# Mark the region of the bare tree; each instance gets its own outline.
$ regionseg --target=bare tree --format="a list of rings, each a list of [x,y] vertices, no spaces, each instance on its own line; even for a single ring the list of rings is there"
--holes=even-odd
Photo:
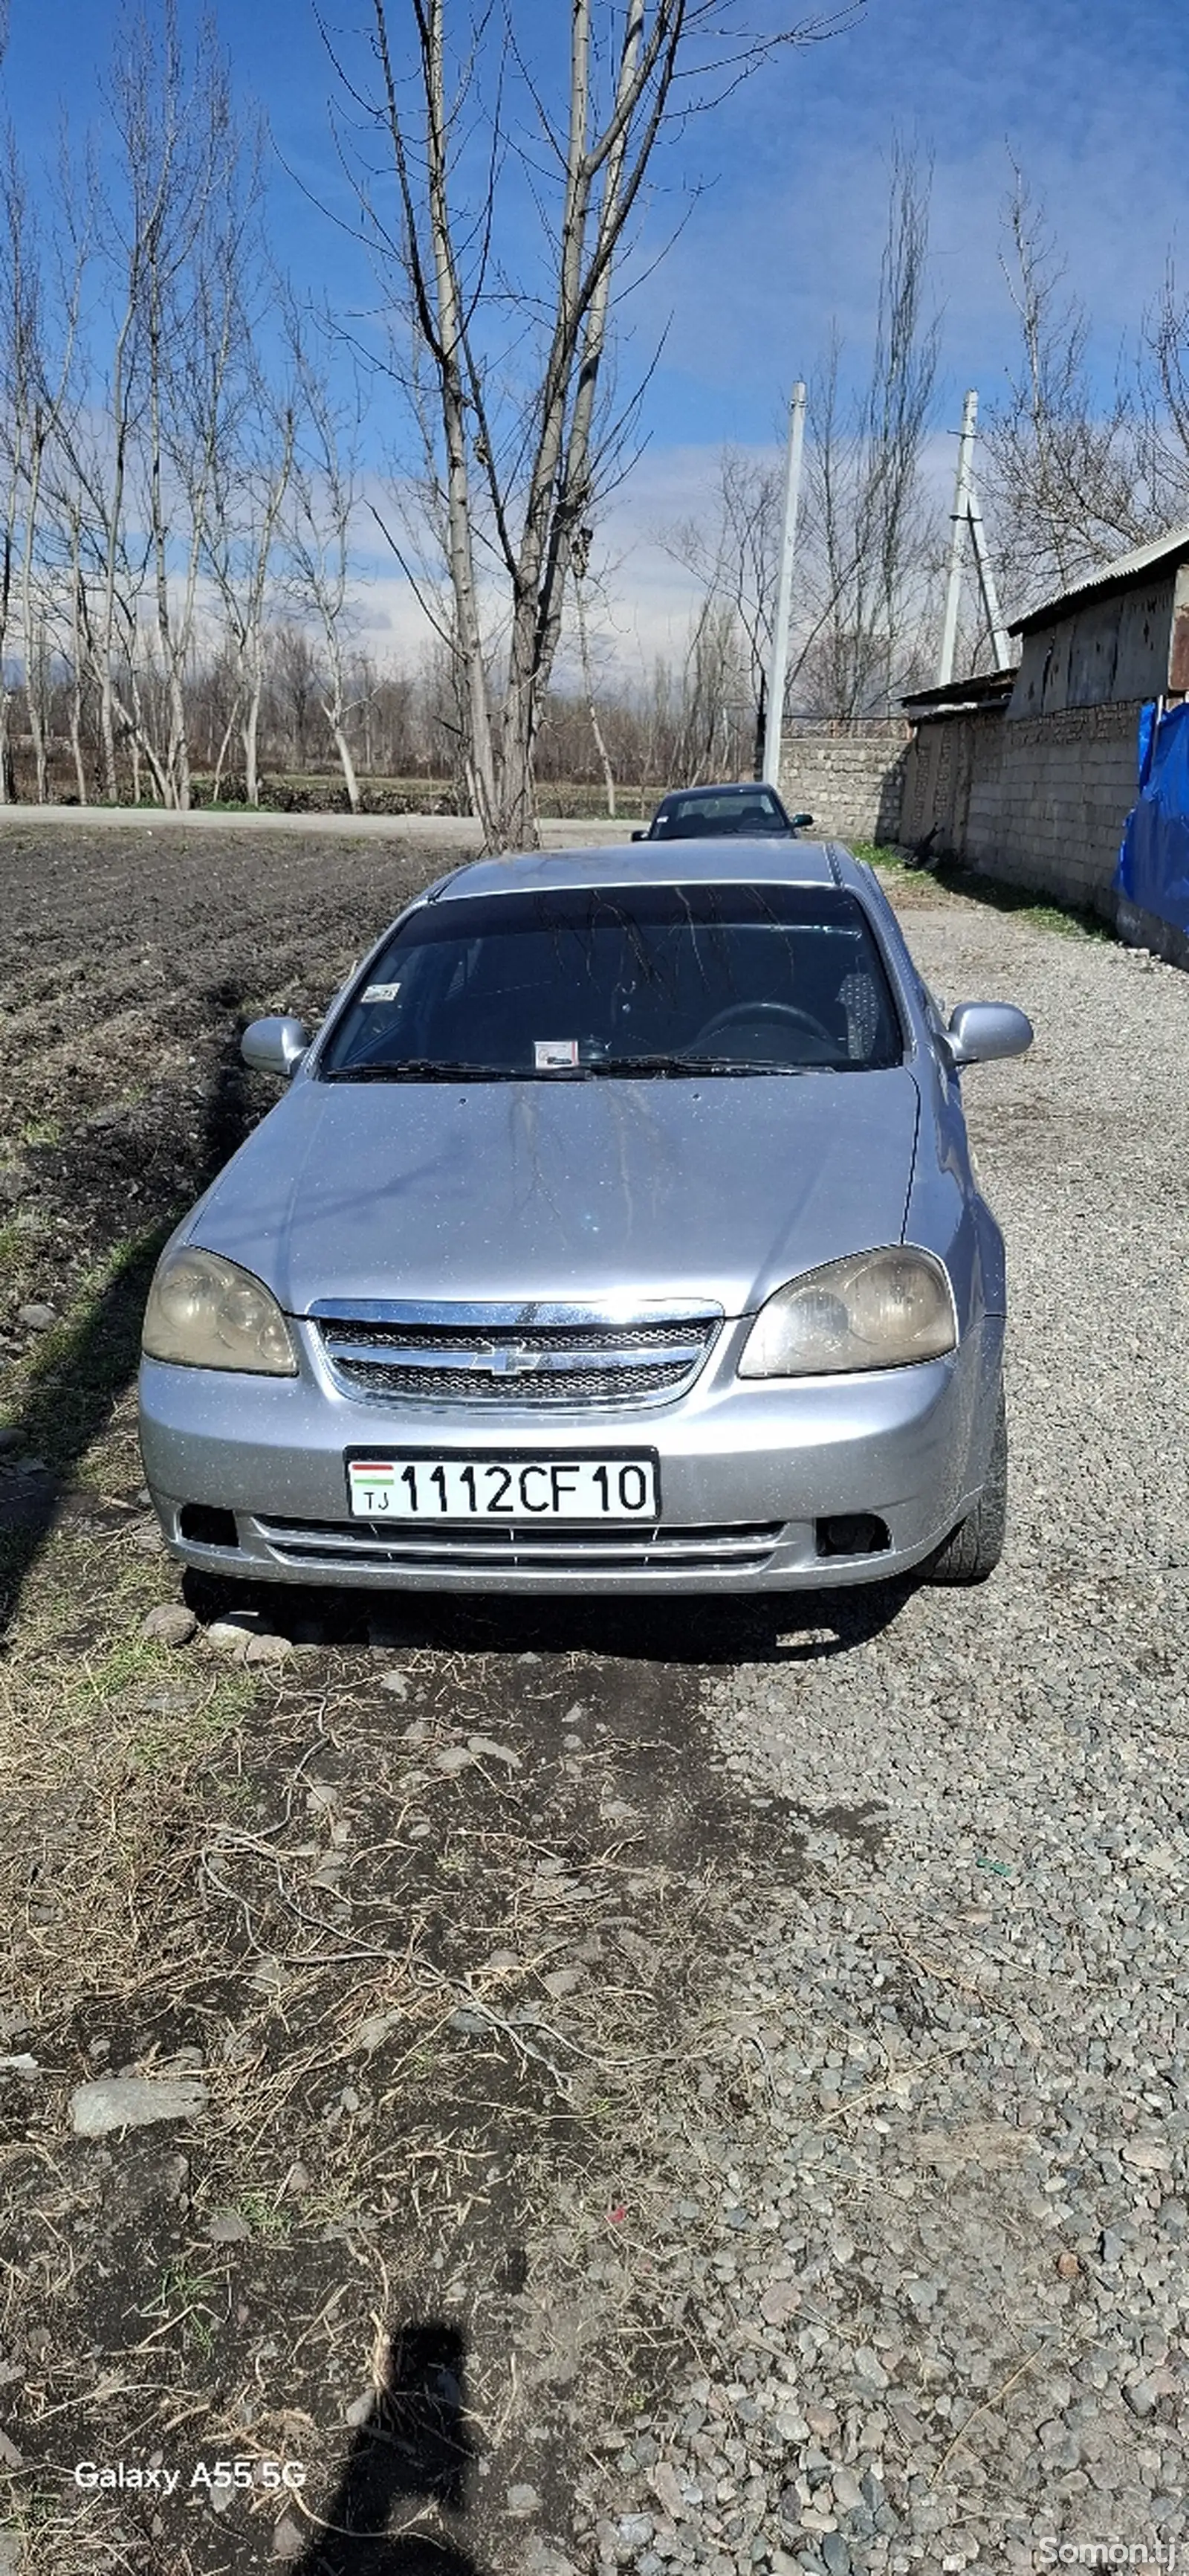
[[[1177,433],[1178,336],[1175,292],[1170,281],[1149,333],[1150,370],[1146,390],[1132,364],[1124,364],[1105,399],[1090,368],[1091,315],[1067,282],[1067,267],[1041,205],[1016,164],[1004,210],[1003,268],[1016,316],[1019,339],[1005,397],[983,411],[984,489],[1004,593],[1023,608],[1050,591],[1066,587],[1118,553],[1143,542],[1167,524],[1176,478],[1170,471]]]
[[[364,89],[339,65],[354,104],[385,142],[395,203],[382,195],[366,145],[354,161],[362,227],[378,258],[401,329],[391,363],[424,436],[430,523],[442,531],[452,608],[445,638],[457,667],[466,777],[489,847],[533,843],[535,741],[561,629],[575,536],[622,467],[630,401],[617,412],[606,368],[613,282],[661,135],[723,96],[781,47],[822,38],[854,10],[748,35],[731,0],[572,0],[566,93],[554,102],[522,52],[512,11],[463,19],[442,0],[415,0],[398,22],[384,0],[371,0],[376,86]],[[537,216],[547,252],[535,279],[511,275],[498,231],[503,180]]]
[[[0,242],[0,291],[4,300],[0,322],[3,352],[2,404],[3,484],[0,493],[0,802],[13,802],[15,791],[10,733],[11,696],[6,658],[13,624],[15,579],[18,583],[22,501],[27,466],[26,441],[38,369],[37,342],[40,288],[26,184],[10,128],[1,173],[3,232]]]
[[[260,803],[259,734],[266,670],[268,614],[283,512],[293,469],[297,403],[291,386],[275,394],[254,359],[250,360],[233,424],[214,452],[207,523],[206,561],[220,600],[235,672],[236,690],[216,764],[216,779],[220,779],[232,732],[238,724],[243,752],[246,803],[253,808]]]
[[[758,776],[762,757],[781,527],[782,481],[778,465],[740,448],[727,445],[720,453],[714,485],[705,508],[661,533],[661,542],[673,557],[694,575],[708,603],[729,611],[735,627],[734,661],[745,673],[744,684],[754,707],[753,765]]]
[[[362,495],[358,409],[336,402],[308,349],[298,349],[301,415],[290,477],[284,534],[292,608],[315,628],[320,648],[321,707],[333,739],[352,813],[359,810],[361,794],[347,725],[356,705],[350,687],[349,625],[353,543]]]
[[[873,352],[865,389],[853,400],[844,392],[841,345],[835,334],[811,391],[804,520],[797,579],[802,603],[789,686],[823,713],[845,717],[889,713],[912,680],[929,609],[927,582],[931,535],[921,477],[922,452],[931,424],[939,355],[939,325],[927,312],[929,205],[929,175],[898,145],[892,157],[888,220],[881,271]]]

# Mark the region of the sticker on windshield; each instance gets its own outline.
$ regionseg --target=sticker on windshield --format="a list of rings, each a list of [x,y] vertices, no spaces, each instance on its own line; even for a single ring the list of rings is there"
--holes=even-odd
[[[371,984],[365,989],[361,997],[364,1004],[388,1003],[396,999],[400,990],[400,982]]]
[[[548,1039],[535,1041],[534,1052],[535,1070],[565,1069],[578,1066],[579,1060],[578,1040],[574,1039]]]

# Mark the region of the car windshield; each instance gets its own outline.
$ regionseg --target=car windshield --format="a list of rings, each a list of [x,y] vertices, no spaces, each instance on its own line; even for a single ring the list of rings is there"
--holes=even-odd
[[[532,890],[431,902],[409,916],[369,968],[332,1032],[317,1072],[336,1081],[651,1078],[869,1070],[901,1061],[904,1040],[878,945],[859,901],[842,888],[699,884],[679,886]]]
[[[754,837],[789,831],[788,820],[774,794],[759,785],[745,795],[706,791],[677,796],[665,801],[656,814],[650,833],[657,838]]]

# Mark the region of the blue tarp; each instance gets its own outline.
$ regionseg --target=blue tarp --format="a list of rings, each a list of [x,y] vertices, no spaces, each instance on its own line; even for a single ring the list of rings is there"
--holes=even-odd
[[[1189,701],[1169,709],[1158,721],[1155,703],[1142,707],[1139,730],[1140,796],[1127,821],[1113,884],[1116,893],[1138,909],[1189,934]]]

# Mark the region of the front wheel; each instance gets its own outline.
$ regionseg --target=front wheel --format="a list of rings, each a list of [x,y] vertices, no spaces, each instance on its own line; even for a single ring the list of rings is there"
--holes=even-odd
[[[994,1436],[986,1480],[978,1502],[947,1539],[928,1567],[928,1579],[935,1584],[970,1585],[985,1581],[1000,1563],[1006,1535],[1008,1446],[1005,1400],[1001,1387]]]

